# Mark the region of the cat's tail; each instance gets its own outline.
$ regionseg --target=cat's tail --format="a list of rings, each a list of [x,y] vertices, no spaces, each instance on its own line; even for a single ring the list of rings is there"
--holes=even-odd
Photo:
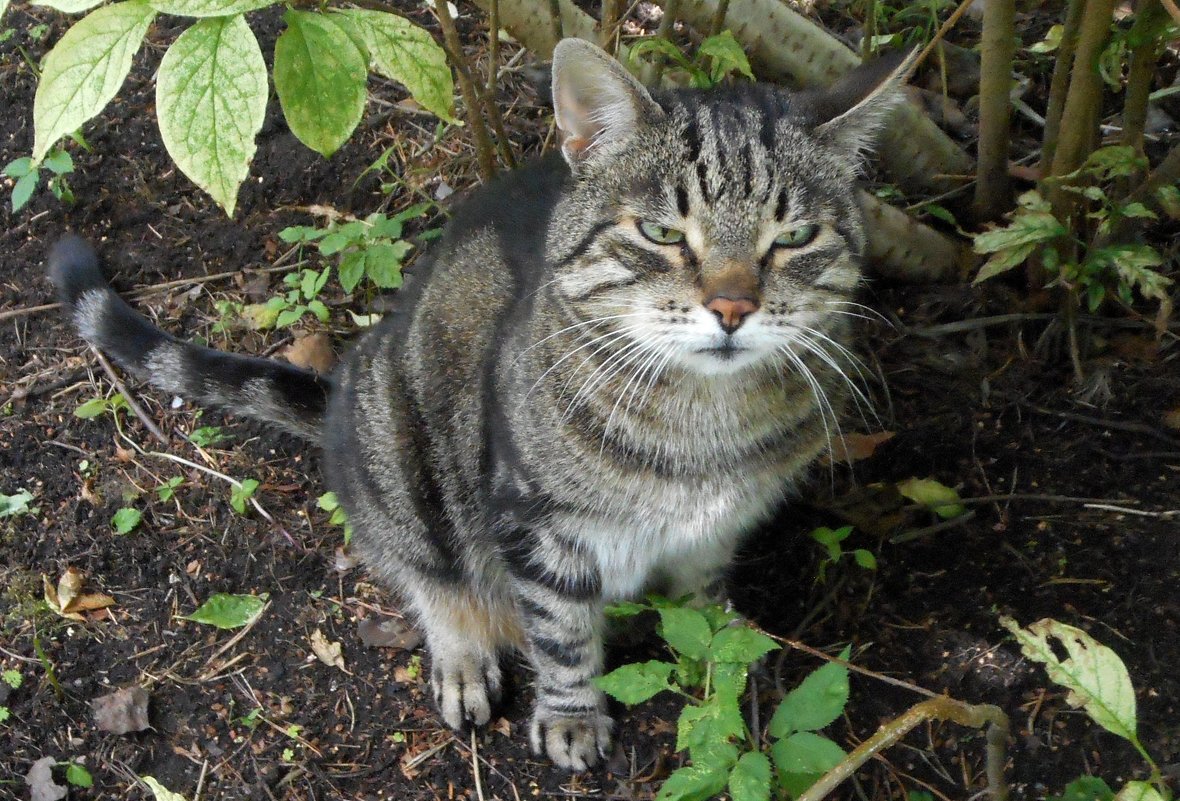
[[[196,402],[265,421],[300,436],[318,441],[332,381],[275,360],[231,354],[187,343],[169,335],[135,312],[107,283],[91,245],[75,235],[65,235],[51,250],[48,265],[49,275],[80,336],[109,355],[124,368],[161,389]]]

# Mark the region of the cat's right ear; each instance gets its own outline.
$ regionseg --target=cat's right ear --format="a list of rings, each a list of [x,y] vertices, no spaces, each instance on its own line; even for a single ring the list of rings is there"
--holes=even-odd
[[[643,86],[615,60],[598,47],[586,41],[574,38],[565,38],[556,45],[553,55],[552,93],[557,125],[562,135],[562,153],[573,168],[599,154],[609,152],[627,141],[639,127],[662,116],[663,112]]]

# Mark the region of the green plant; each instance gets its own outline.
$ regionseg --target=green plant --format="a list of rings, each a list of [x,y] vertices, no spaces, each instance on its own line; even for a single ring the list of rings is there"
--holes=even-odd
[[[39,513],[39,508],[31,505],[33,496],[29,491],[22,489],[11,495],[0,493],[0,518],[15,517]]]
[[[231,507],[239,514],[245,514],[245,508],[247,503],[253,496],[260,484],[256,479],[249,478],[243,480],[232,488],[230,502]]]
[[[179,476],[173,476],[166,480],[155,488],[158,499],[162,502],[169,502],[175,495],[175,491],[183,482],[183,477]]]
[[[1051,203],[1037,190],[1030,190],[1018,197],[1018,207],[1007,226],[975,235],[975,251],[990,256],[975,279],[976,284],[1012,269],[1035,256],[1044,267],[1050,286],[1062,287],[1073,297],[1084,300],[1091,312],[1096,311],[1109,294],[1115,294],[1125,303],[1132,303],[1135,290],[1144,298],[1165,303],[1172,279],[1155,269],[1165,263],[1162,255],[1150,245],[1131,243],[1100,244],[1126,219],[1157,219],[1157,215],[1142,202],[1110,197],[1114,180],[1133,176],[1148,165],[1130,146],[1110,146],[1094,151],[1080,168],[1049,182],[1076,196],[1079,203],[1086,204],[1085,217],[1093,222],[1095,238],[1085,239],[1055,213]]]
[[[672,42],[659,36],[641,39],[631,44],[630,57],[636,59],[642,56],[668,59],[687,75],[689,85],[698,88],[706,88],[719,84],[735,73],[754,81],[754,76],[746,54],[731,32],[727,30],[703,40],[691,58],[686,55]]]
[[[1171,801],[1173,795],[1158,764],[1144,748],[1137,734],[1136,695],[1126,666],[1114,651],[1098,642],[1086,632],[1052,619],[1043,619],[1023,629],[1011,618],[1001,617],[1000,622],[1015,637],[1026,657],[1044,665],[1050,679],[1068,690],[1065,700],[1068,705],[1081,709],[1098,725],[1130,743],[1149,767],[1149,781],[1130,781],[1117,793],[1098,777],[1084,777],[1071,783],[1057,801]]]
[[[674,661],[655,660],[621,667],[597,680],[601,689],[625,704],[637,704],[667,690],[687,700],[677,725],[677,750],[686,751],[691,762],[670,774],[656,797],[661,801],[708,798],[727,790],[734,801],[798,795],[846,756],[841,746],[817,733],[841,715],[848,698],[848,670],[842,664],[830,663],[812,673],[780,703],[768,725],[769,748],[759,747],[742,716],[740,702],[745,691],[749,665],[779,647],[771,638],[741,623],[736,615],[715,604],[697,609],[653,597],[648,604],[626,603],[609,608],[608,613],[621,618],[654,609],[660,618],[659,632],[670,650]]]
[[[36,163],[29,157],[22,157],[9,162],[0,173],[15,180],[11,197],[12,212],[17,212],[28,203],[40,182],[42,169],[46,170],[50,175],[46,186],[59,201],[71,204],[76,200],[66,177],[74,171],[74,164],[71,156],[62,148],[53,148],[40,163]]]
[[[269,86],[266,63],[244,14],[277,4],[276,0],[125,0],[96,8],[72,26],[45,57],[33,109],[34,141],[30,169],[44,163],[53,145],[101,112],[123,84],[139,46],[159,13],[196,19],[167,49],[156,73],[156,106],[161,139],[178,168],[231,215],[255,149],[254,140],[264,121]],[[397,14],[368,9],[323,7],[312,12],[288,8],[283,17],[286,27],[275,42],[273,77],[280,104],[290,130],[307,146],[328,157],[347,140],[362,117],[369,70],[402,83],[423,107],[450,121],[453,87],[444,52],[427,32]],[[99,0],[50,0],[49,5],[71,14],[99,5]]]
[[[142,520],[142,512],[132,507],[122,507],[116,511],[111,521],[113,528],[120,534],[129,534],[139,526]]]
[[[12,669],[5,669],[0,675],[0,679],[12,689],[19,689],[23,683],[23,676],[18,670]]]
[[[108,412],[117,415],[118,411],[126,411],[130,407],[121,393],[117,393],[108,398],[96,397],[82,403],[74,411],[75,416],[82,419],[92,419]]]
[[[322,228],[307,226],[293,226],[282,230],[279,235],[284,242],[314,245],[323,257],[334,257],[338,280],[345,292],[352,292],[365,277],[376,287],[382,289],[399,288],[402,282],[401,268],[403,260],[413,248],[413,244],[402,239],[404,224],[427,214],[433,207],[433,203],[423,202],[411,206],[391,216],[379,213],[370,214],[363,220],[352,220],[345,222],[332,222]]]
[[[221,443],[229,438],[220,427],[214,426],[203,426],[195,429],[188,437],[191,442],[199,447],[209,447]]]
[[[350,545],[352,530],[348,523],[346,513],[340,505],[335,492],[326,492],[317,498],[316,504],[319,509],[329,512],[329,525],[343,526],[344,546]]]
[[[72,761],[65,763],[66,769],[66,780],[70,785],[81,788],[89,788],[93,786],[93,778],[88,770],[79,762]]]
[[[817,573],[817,580],[823,582],[825,578],[827,568],[840,562],[844,556],[850,555],[858,566],[867,570],[874,570],[878,567],[875,555],[869,550],[860,548],[844,552],[842,544],[851,534],[854,526],[845,526],[834,530],[827,527],[820,527],[810,532],[809,536],[825,549],[826,557],[820,562]]]

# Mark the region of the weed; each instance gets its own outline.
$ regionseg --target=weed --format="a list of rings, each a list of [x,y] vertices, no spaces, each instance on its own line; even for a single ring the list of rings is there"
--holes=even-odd
[[[825,527],[818,528],[810,532],[809,536],[825,549],[826,555],[818,566],[817,580],[821,582],[825,581],[827,568],[840,562],[844,556],[850,555],[857,565],[867,570],[874,570],[878,567],[875,555],[867,549],[857,549],[850,551],[843,550],[842,542],[849,537],[853,530],[853,526],[845,526],[835,530]]]
[[[352,533],[345,511],[340,505],[334,492],[326,492],[317,498],[316,504],[318,508],[330,513],[328,525],[343,526],[344,546],[350,545]]]
[[[68,182],[68,177],[74,170],[73,160],[69,153],[58,147],[49,152],[40,164],[34,164],[30,157],[22,157],[9,162],[0,173],[15,180],[12,191],[11,202],[13,213],[17,212],[27,204],[40,183],[42,168],[50,174],[46,187],[60,201],[71,204],[76,200]]]
[[[174,497],[175,491],[183,482],[182,476],[173,476],[155,488],[158,499],[162,502],[168,502]]]
[[[118,534],[128,534],[135,530],[140,524],[142,520],[142,512],[132,507],[123,507],[118,509],[112,518],[111,524]]]
[[[631,58],[635,59],[648,54],[656,54],[665,58],[687,75],[689,85],[696,88],[707,88],[721,83],[731,76],[739,74],[752,81],[754,76],[744,51],[731,32],[727,30],[703,40],[692,59],[685,55],[675,44],[661,37],[654,37],[638,40],[631,45]]]
[[[230,503],[231,507],[239,514],[244,515],[247,502],[251,499],[261,483],[255,479],[249,478],[241,481],[240,485],[233,487],[231,492]]]
[[[204,426],[196,429],[189,435],[189,440],[199,447],[209,447],[221,443],[229,438],[220,427],[214,426]]]
[[[129,407],[126,400],[121,393],[117,393],[108,398],[97,397],[86,401],[78,406],[74,412],[75,416],[82,419],[93,419],[107,412],[116,415],[120,411],[126,411]]]
[[[81,763],[71,761],[67,763],[58,763],[66,765],[66,780],[70,785],[81,788],[89,788],[93,786],[93,778],[89,772]]]

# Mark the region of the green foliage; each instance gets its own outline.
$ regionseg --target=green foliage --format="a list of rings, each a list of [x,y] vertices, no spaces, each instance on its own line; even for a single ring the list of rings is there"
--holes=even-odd
[[[67,764],[66,771],[66,780],[70,785],[81,788],[89,788],[93,786],[93,778],[87,769],[80,763],[71,761]]]
[[[175,495],[175,491],[183,482],[183,477],[179,476],[173,476],[165,481],[155,488],[158,499],[162,502],[169,502]]]
[[[673,43],[661,37],[644,38],[632,43],[630,53],[632,60],[644,55],[659,54],[687,74],[689,85],[696,88],[707,88],[718,84],[737,74],[754,81],[754,76],[744,51],[731,32],[727,30],[703,40],[693,57],[689,58]]]
[[[1172,796],[1158,766],[1140,742],[1137,733],[1137,716],[1135,692],[1125,665],[1117,654],[1082,630],[1052,619],[1043,619],[1023,629],[1011,618],[1001,617],[1000,622],[1017,640],[1025,657],[1044,665],[1051,680],[1067,689],[1066,703],[1085,712],[1095,724],[1130,742],[1151,769],[1151,783],[1130,782],[1116,794],[1102,780],[1089,777],[1072,782],[1058,801],[1105,801],[1116,798],[1120,801],[1168,801]]]
[[[6,723],[10,719],[11,715],[11,711],[8,707],[4,705],[0,705],[0,724]]]
[[[767,636],[741,623],[735,615],[717,605],[696,608],[654,597],[646,603],[625,602],[608,608],[608,615],[627,618],[653,609],[660,619],[659,632],[671,652],[671,659],[625,665],[597,680],[600,689],[625,704],[641,703],[664,691],[672,691],[688,699],[677,723],[677,750],[686,751],[690,762],[672,773],[658,791],[657,801],[703,801],[726,791],[733,801],[762,801],[800,794],[845,756],[841,747],[816,732],[839,717],[848,701],[848,672],[845,666],[833,662],[812,673],[779,704],[767,729],[771,741],[765,750],[757,749],[740,710],[750,665],[780,646]]]
[[[284,283],[289,289],[282,295],[273,297],[264,304],[246,307],[243,311],[250,319],[252,327],[260,329],[289,327],[300,321],[306,313],[311,313],[321,322],[326,323],[331,315],[319,295],[326,284],[330,273],[330,268],[326,267],[321,271],[305,269],[284,276]]]
[[[142,520],[142,512],[132,507],[124,507],[117,510],[112,518],[111,523],[114,529],[120,534],[129,534],[139,526]]]
[[[38,507],[31,506],[33,496],[29,491],[22,489],[11,495],[0,493],[0,518],[15,517],[32,514],[36,514],[40,511]]]
[[[0,679],[12,689],[19,689],[23,683],[23,676],[18,670],[12,669],[5,669],[0,675]]]
[[[225,441],[228,437],[219,426],[203,426],[195,429],[188,437],[191,442],[199,447],[209,447]]]
[[[242,627],[252,622],[261,612],[265,605],[266,598],[252,595],[216,593],[212,596],[190,615],[181,617],[183,619],[210,625],[223,629],[233,629]]]
[[[1091,312],[1096,311],[1112,291],[1125,303],[1130,304],[1136,291],[1145,299],[1165,302],[1172,279],[1156,270],[1166,261],[1156,249],[1146,244],[1118,243],[1092,247],[1056,217],[1051,205],[1036,189],[1019,196],[1018,206],[1007,226],[975,235],[974,250],[990,256],[974,280],[978,283],[1008,271],[1034,257],[1039,258],[1051,280],[1048,286],[1061,286],[1083,299]],[[1130,146],[1109,146],[1094,151],[1080,169],[1055,179],[1087,209],[1085,218],[1092,221],[1097,238],[1104,238],[1126,219],[1156,219],[1157,215],[1142,203],[1113,198],[1110,193],[1113,181],[1133,177],[1148,165]]]
[[[842,544],[851,534],[853,530],[853,526],[845,526],[835,530],[825,527],[818,528],[810,532],[809,536],[824,548],[826,555],[819,565],[817,575],[819,581],[825,581],[827,567],[838,563],[846,555],[851,555],[857,565],[868,570],[875,570],[877,566],[876,556],[866,549],[855,549],[851,551],[844,551]]]
[[[345,511],[340,505],[335,493],[328,491],[318,497],[316,503],[317,507],[329,513],[329,525],[342,526],[344,530],[344,546],[350,544],[352,533]]]
[[[0,173],[15,180],[11,197],[12,212],[17,212],[28,203],[40,182],[42,168],[50,173],[46,188],[59,200],[71,204],[76,200],[68,182],[68,177],[74,170],[73,160],[68,152],[60,148],[53,148],[40,164],[35,164],[30,157],[22,157],[9,162]]]
[[[965,513],[966,509],[960,502],[959,494],[954,488],[948,487],[933,479],[910,478],[896,484],[897,491],[904,497],[916,503],[926,506],[939,517],[943,519],[952,519]]]
[[[108,398],[93,398],[79,405],[74,412],[75,416],[82,419],[92,419],[109,411],[113,414],[129,408],[126,400],[121,393],[117,393]]]
[[[245,514],[247,502],[250,500],[261,483],[255,479],[249,478],[241,481],[239,485],[233,487],[231,491],[230,504],[233,509],[239,514]]]
[[[121,87],[149,27],[159,13],[197,18],[171,45],[158,67],[156,104],[162,141],[180,170],[231,215],[255,149],[254,141],[264,120],[268,89],[266,62],[244,13],[277,4],[276,0],[125,0],[96,8],[73,25],[45,57],[33,108],[34,140],[32,157],[9,164],[5,173],[18,179],[13,196],[14,210],[23,206],[35,187],[41,165],[54,172],[49,188],[64,199],[69,189],[63,177],[73,165],[50,152],[54,145],[100,113]],[[349,138],[363,114],[369,70],[402,83],[422,106],[450,123],[454,85],[444,52],[427,32],[398,15],[382,11],[322,7],[315,11],[287,10],[274,53],[274,84],[290,129],[306,145],[327,157]],[[67,13],[81,13],[99,4],[94,0],[48,0],[47,4]]]

